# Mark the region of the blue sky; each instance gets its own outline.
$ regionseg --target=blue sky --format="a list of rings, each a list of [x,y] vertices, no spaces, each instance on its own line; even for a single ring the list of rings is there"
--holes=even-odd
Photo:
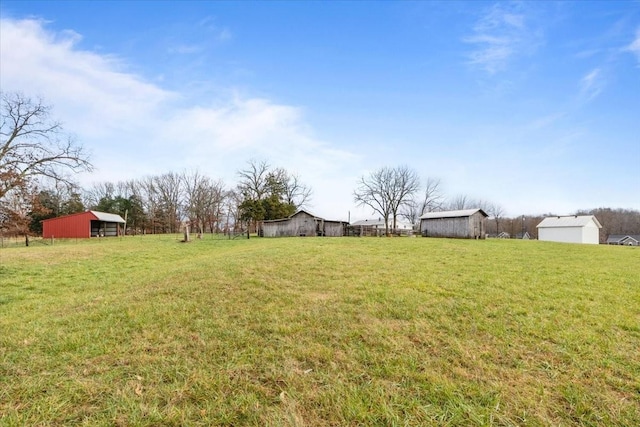
[[[0,85],[3,91],[17,90],[44,98],[67,128],[90,150],[97,171],[77,177],[85,187],[100,181],[116,181],[171,171],[196,170],[233,185],[238,171],[252,158],[289,169],[314,189],[311,212],[334,219],[361,219],[372,213],[352,203],[358,178],[382,166],[408,165],[425,178],[440,178],[442,191],[450,198],[462,195],[503,205],[507,215],[552,213],[569,214],[579,209],[604,207],[640,209],[640,2],[477,2],[227,2],[21,1],[3,0],[0,6]]]

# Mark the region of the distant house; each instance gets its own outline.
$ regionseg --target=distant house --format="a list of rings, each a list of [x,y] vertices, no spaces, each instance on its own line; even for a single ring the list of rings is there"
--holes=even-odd
[[[363,236],[370,236],[383,235],[385,231],[385,222],[383,218],[378,218],[376,219],[366,219],[353,222],[349,225],[350,235]],[[396,226],[394,230],[393,225],[393,219],[388,219],[388,228],[390,233],[406,235],[413,233],[413,225],[406,221],[400,219],[396,219]]]
[[[304,210],[300,210],[286,218],[262,221],[261,232],[262,237],[282,237],[305,236],[318,236],[339,237],[344,235],[344,231],[347,223],[342,221],[327,220],[316,216]]]
[[[375,228],[380,229],[385,229],[385,221],[381,218],[376,219],[368,219],[356,221],[349,225],[356,227],[362,226]],[[412,224],[408,222],[397,219],[396,222],[396,229],[401,230],[412,230],[413,228]],[[389,218],[388,223],[389,230],[393,227],[393,220]]]
[[[481,209],[468,209],[464,210],[460,210],[436,212],[430,212],[425,214],[420,217],[420,228],[422,236],[427,237],[446,237],[453,238],[484,239],[486,236],[486,218],[489,216]]]
[[[122,234],[122,226],[126,223],[119,215],[95,211],[88,211],[79,213],[48,219],[42,221],[44,238],[79,238],[102,237],[114,237]]]
[[[607,239],[606,243],[612,245],[636,246],[640,246],[640,234],[630,234],[626,235],[622,234],[623,235],[609,235]]]
[[[498,235],[488,235],[487,237],[497,238],[502,239],[510,239],[512,238],[511,234],[505,231],[501,231]],[[513,237],[515,239],[530,240],[531,238],[530,234],[526,231],[524,233],[520,232],[516,233]]]
[[[572,216],[557,216],[544,218],[537,226],[538,232],[538,239],[541,241],[549,241],[570,243],[599,244],[599,232],[602,227],[594,215],[574,215]]]

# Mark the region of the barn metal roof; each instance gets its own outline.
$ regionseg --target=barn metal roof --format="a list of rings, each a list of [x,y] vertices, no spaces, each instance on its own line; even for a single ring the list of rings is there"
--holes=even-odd
[[[481,212],[485,217],[488,216],[482,209],[477,208],[475,209],[455,210],[451,211],[431,212],[426,213],[421,216],[420,219],[432,219],[447,218],[466,217],[471,216],[477,212]]]
[[[261,221],[265,224],[281,222],[287,221],[302,213],[304,213],[312,217],[314,220],[319,221],[338,223],[346,223],[346,221],[336,220],[330,220],[319,217],[303,209],[301,209],[286,218],[282,218],[270,220]]]
[[[124,219],[119,215],[115,214],[101,212],[95,211],[89,211],[100,221],[108,222],[121,223],[125,223]]]
[[[591,215],[573,215],[571,216],[557,216],[544,218],[537,226],[537,228],[549,228],[572,227],[583,227],[587,225],[591,222],[595,223],[598,228],[602,228],[601,224],[598,221],[595,216]]]
[[[287,221],[301,213],[304,213],[310,216],[315,220],[322,220],[322,218],[316,216],[305,210],[301,209],[285,218],[281,218],[270,220],[264,220],[261,222],[266,223],[273,223]]]

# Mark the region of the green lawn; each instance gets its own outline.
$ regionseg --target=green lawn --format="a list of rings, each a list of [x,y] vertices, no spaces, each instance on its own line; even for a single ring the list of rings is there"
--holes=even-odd
[[[175,235],[69,241],[0,250],[0,425],[192,425],[274,426],[481,425],[549,425],[640,426],[640,248],[560,244],[532,241],[472,241],[417,238],[299,238],[232,240],[203,239],[184,244]]]

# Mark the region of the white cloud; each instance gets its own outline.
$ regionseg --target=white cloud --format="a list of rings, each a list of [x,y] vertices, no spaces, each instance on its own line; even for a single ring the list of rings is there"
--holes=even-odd
[[[174,95],[142,80],[134,75],[121,71],[123,65],[115,57],[101,56],[90,52],[77,50],[76,45],[81,36],[67,30],[57,34],[46,31],[42,21],[29,20],[15,21],[2,19],[0,46],[2,60],[0,79],[3,90],[17,90],[29,95],[43,96],[45,101],[54,105],[56,114],[62,116],[65,122],[72,124],[75,131],[90,136],[99,135],[112,129],[123,129],[135,124],[141,111],[149,111]]]
[[[274,103],[267,99],[245,97],[237,95],[203,102],[184,98],[183,94],[172,92],[128,72],[124,59],[81,50],[76,46],[80,36],[72,32],[51,32],[43,21],[2,19],[0,29],[0,82],[4,91],[23,91],[29,96],[42,96],[46,103],[53,105],[53,112],[93,155],[92,160],[97,168],[97,173],[81,176],[81,184],[88,185],[93,182],[130,179],[152,174],[196,168],[215,179],[222,178],[229,184],[235,183],[236,173],[251,158],[265,159],[274,166],[281,166],[299,174],[302,181],[313,187],[317,214],[333,217],[345,217],[351,203],[351,185],[344,186],[344,176],[349,174],[355,157],[315,137],[300,108]],[[340,187],[347,188],[342,192],[334,190]]]
[[[518,4],[508,3],[499,3],[492,6],[487,13],[478,20],[473,29],[473,35],[467,37],[462,40],[476,47],[469,54],[469,63],[485,71],[489,74],[494,74],[505,69],[509,61],[514,57],[528,52],[538,44],[538,33],[526,25],[526,17]]]
[[[604,76],[600,68],[595,68],[585,75],[580,81],[580,95],[581,99],[588,102],[594,99],[601,93],[604,88],[605,84]]]

